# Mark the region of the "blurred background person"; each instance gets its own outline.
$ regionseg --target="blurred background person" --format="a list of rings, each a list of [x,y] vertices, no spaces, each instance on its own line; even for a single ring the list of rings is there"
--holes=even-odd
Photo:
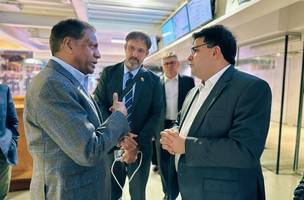
[[[15,165],[17,162],[17,142],[19,137],[18,128],[18,121],[16,112],[12,97],[8,86],[0,83],[0,199],[5,199],[7,194],[9,190],[10,181],[11,177],[11,165]]]
[[[304,177],[303,175],[302,179],[299,184],[296,188],[294,192],[294,199],[292,200],[304,200]]]
[[[187,94],[194,86],[194,81],[192,77],[187,76],[178,74],[180,67],[180,63],[177,56],[173,51],[164,55],[162,59],[162,66],[164,74],[160,78],[163,89],[163,94],[165,105],[165,117],[163,121],[162,128],[167,129],[172,127],[177,118],[178,113],[182,106],[185,98]],[[159,161],[160,173],[163,191],[165,195],[163,200],[173,200],[177,197],[179,192],[176,171],[174,166],[174,162],[169,161],[175,158],[165,150],[161,148],[159,141],[159,134],[157,134],[156,144],[158,159]]]

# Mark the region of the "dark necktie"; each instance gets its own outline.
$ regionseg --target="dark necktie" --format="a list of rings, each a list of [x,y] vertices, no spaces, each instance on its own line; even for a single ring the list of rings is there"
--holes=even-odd
[[[132,123],[131,118],[132,112],[133,96],[133,87],[131,87],[131,88],[128,92],[125,97],[125,105],[127,109],[128,114],[127,118],[130,125]],[[130,72],[128,72],[128,80],[126,82],[125,88],[127,88],[131,83],[133,78],[133,74]]]

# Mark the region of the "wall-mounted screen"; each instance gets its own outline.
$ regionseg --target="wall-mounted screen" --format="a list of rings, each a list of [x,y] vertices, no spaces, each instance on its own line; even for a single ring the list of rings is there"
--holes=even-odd
[[[158,50],[157,40],[156,36],[150,36],[151,42],[151,46],[149,50],[149,54],[151,55],[152,54]]]
[[[186,5],[176,12],[176,13],[173,17],[174,30],[176,39],[181,37],[190,31],[190,28],[188,18],[187,6]]]
[[[176,39],[175,37],[174,28],[174,24],[172,19],[169,19],[161,28],[162,38],[163,36],[163,42],[164,46],[165,46],[171,43]]]
[[[189,0],[187,4],[188,10],[189,21],[190,25],[190,29],[191,31],[204,24],[205,24],[211,20],[212,20],[212,11],[211,0]]]

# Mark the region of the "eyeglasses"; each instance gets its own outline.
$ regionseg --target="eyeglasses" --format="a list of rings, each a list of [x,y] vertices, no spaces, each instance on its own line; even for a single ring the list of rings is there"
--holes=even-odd
[[[208,45],[208,43],[204,43],[199,45],[198,45],[191,48],[191,53],[190,51],[191,55],[194,55],[197,51],[198,48],[205,45]]]

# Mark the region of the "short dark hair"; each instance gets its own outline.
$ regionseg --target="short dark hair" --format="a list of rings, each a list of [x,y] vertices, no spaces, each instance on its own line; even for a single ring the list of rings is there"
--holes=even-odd
[[[237,48],[236,40],[232,33],[225,27],[222,25],[215,25],[210,27],[202,29],[202,30],[198,32],[193,34],[193,38],[195,39],[199,38],[203,38],[204,42],[208,44],[209,49],[210,47],[219,46],[224,57],[226,61],[233,65],[235,64],[235,59]]]
[[[135,31],[131,32],[127,35],[125,39],[127,43],[130,40],[143,40],[146,45],[148,50],[150,49],[151,45],[151,41],[150,37],[146,34],[142,32],[138,31]]]
[[[91,30],[94,32],[96,31],[95,28],[88,23],[77,19],[69,19],[61,21],[52,27],[50,38],[49,41],[52,54],[53,55],[59,51],[60,50],[60,46],[62,42],[65,37],[70,37],[75,39],[79,39],[83,37],[85,30]]]

